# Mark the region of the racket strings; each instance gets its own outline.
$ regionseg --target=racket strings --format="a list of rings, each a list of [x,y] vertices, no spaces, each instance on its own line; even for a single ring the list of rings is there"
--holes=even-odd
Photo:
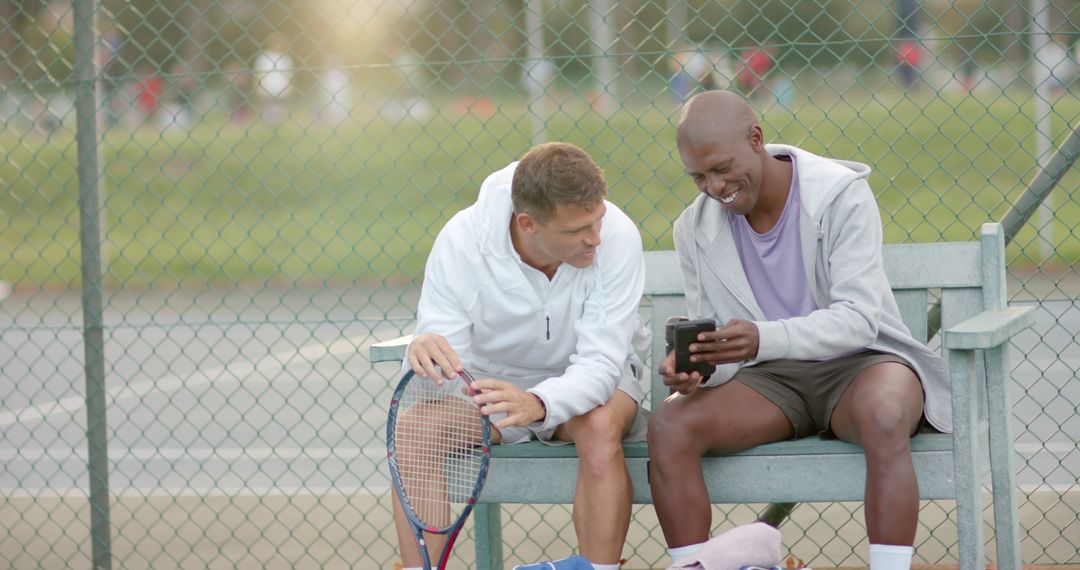
[[[481,447],[483,439],[482,421],[477,409],[467,394],[466,385],[461,380],[446,381],[441,387],[431,380],[414,378],[406,388],[401,400],[395,426],[397,464],[407,502],[417,517],[428,527],[446,529],[461,515],[471,497],[481,469],[483,452]]]

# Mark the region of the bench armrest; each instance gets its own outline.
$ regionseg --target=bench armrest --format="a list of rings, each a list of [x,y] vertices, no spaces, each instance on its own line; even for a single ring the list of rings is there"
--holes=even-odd
[[[408,335],[377,343],[371,345],[369,351],[370,361],[373,363],[377,362],[396,361],[400,362],[404,357],[408,345],[414,336]]]
[[[943,344],[946,349],[957,350],[989,349],[999,346],[1021,331],[1033,325],[1035,320],[1034,306],[1010,307],[1002,310],[985,311],[966,320],[946,330],[943,336]]]

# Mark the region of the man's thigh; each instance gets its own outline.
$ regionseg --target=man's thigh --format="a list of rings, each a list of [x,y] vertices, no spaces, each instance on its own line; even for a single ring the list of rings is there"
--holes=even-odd
[[[676,394],[667,399],[657,413],[666,429],[698,442],[708,451],[731,452],[794,437],[794,430],[791,423],[779,407],[757,391],[739,382],[737,376],[733,380],[714,388],[699,388],[687,396]]]
[[[579,416],[574,417],[557,427],[553,435],[555,440],[572,442],[576,441],[575,437],[597,429],[597,425],[604,426],[600,429],[608,428],[625,437],[635,424],[636,415],[646,413],[631,396],[622,390],[616,389],[612,397],[605,405]],[[590,414],[601,414],[602,418],[589,418]]]

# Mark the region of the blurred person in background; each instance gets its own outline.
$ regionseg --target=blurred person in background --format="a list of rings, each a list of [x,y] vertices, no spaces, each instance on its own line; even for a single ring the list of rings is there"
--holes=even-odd
[[[181,61],[176,61],[170,70],[170,78],[173,101],[170,106],[173,116],[169,118],[172,125],[188,127],[195,117],[195,99],[199,81],[197,77],[193,74],[191,66]]]
[[[281,35],[274,35],[268,42],[266,47],[256,58],[254,68],[263,119],[268,123],[273,124],[281,123],[285,118],[295,70],[293,61],[287,51],[287,43]]]
[[[349,75],[336,59],[331,59],[327,66],[319,75],[319,110],[318,115],[324,120],[332,124],[339,124],[346,119],[351,108],[351,92]]]
[[[1056,94],[1062,91],[1073,79],[1076,62],[1072,60],[1066,43],[1068,39],[1062,34],[1052,34],[1044,44],[1036,50],[1035,57],[1037,69],[1035,75],[1037,83],[1044,81],[1051,92]],[[1037,84],[1037,88],[1041,86]]]
[[[715,65],[709,54],[697,46],[686,46],[676,51],[669,60],[670,75],[669,86],[676,103],[682,103],[690,96],[699,91],[706,91],[716,88],[715,73]]]
[[[918,41],[913,39],[901,40],[897,45],[895,55],[897,66],[897,71],[900,77],[902,86],[906,89],[913,88],[919,79],[919,70],[922,58],[923,50]]]
[[[230,60],[224,67],[225,90],[224,99],[231,121],[242,124],[251,119],[251,108],[252,86],[251,75],[248,69],[240,62],[236,60]]]
[[[749,99],[768,91],[765,84],[767,75],[774,65],[774,48],[754,47],[744,51],[742,64],[736,79],[736,87]]]
[[[135,93],[135,103],[145,123],[153,123],[157,116],[164,88],[163,81],[150,63],[141,63],[137,74],[138,80],[134,87]]]
[[[895,11],[897,28],[895,34],[895,53],[896,69],[902,85],[906,89],[913,88],[920,78],[920,69],[924,49],[920,41],[920,8],[917,0],[896,0]]]

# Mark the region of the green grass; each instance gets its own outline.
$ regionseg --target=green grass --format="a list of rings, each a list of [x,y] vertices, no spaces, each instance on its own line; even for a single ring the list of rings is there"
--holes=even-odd
[[[107,279],[129,285],[258,280],[380,280],[417,277],[435,234],[450,215],[473,201],[483,176],[519,156],[528,147],[533,122],[521,103],[504,102],[488,117],[457,114],[448,107],[428,121],[390,120],[362,111],[344,126],[289,124],[278,129],[207,122],[191,130],[112,130],[103,139]],[[888,102],[882,99],[809,101],[794,113],[774,107],[763,114],[767,140],[801,145],[809,150],[868,163],[875,169],[870,181],[879,199],[888,241],[970,240],[981,222],[999,220],[1036,172],[1032,100],[1025,94],[1006,93],[992,98],[920,96]],[[8,221],[0,230],[0,245],[11,254],[0,267],[0,279],[20,283],[66,286],[79,283],[77,154],[73,137],[60,132],[47,139],[35,133],[1,133],[0,210]],[[606,119],[570,100],[547,121],[546,138],[571,141],[585,148],[604,168],[615,200],[640,224],[647,249],[671,247],[670,224],[696,191],[683,174],[673,147],[672,109],[650,105],[628,106]],[[1074,168],[1054,194],[1052,228],[1056,255],[1068,263],[1080,258],[1077,194],[1080,178]],[[1053,105],[1053,135],[1059,143],[1080,117],[1080,100],[1065,96]],[[1011,255],[1018,259],[1038,258],[1035,234],[1027,228],[1017,236]]]

